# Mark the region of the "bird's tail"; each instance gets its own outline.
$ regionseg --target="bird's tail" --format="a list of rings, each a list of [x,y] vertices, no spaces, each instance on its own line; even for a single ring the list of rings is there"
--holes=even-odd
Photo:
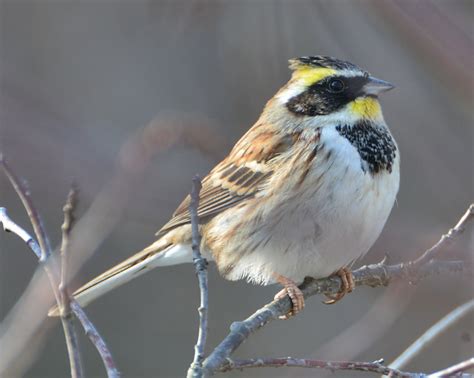
[[[73,293],[74,298],[81,306],[85,306],[104,294],[121,285],[156,267],[162,266],[175,265],[183,263],[192,262],[192,251],[190,245],[167,243],[161,239],[117,265],[98,276],[83,286]],[[59,307],[53,306],[48,313],[49,317],[59,316]]]

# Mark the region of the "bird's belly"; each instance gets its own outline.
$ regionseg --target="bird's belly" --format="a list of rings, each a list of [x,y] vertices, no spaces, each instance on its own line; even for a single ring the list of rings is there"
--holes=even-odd
[[[300,282],[306,275],[317,278],[326,277],[341,268],[349,265],[366,253],[376,240],[380,234],[392,208],[398,188],[398,174],[393,175],[386,172],[374,177],[367,173],[361,174],[360,171],[352,172],[343,168],[345,175],[341,170],[340,175],[336,174],[334,180],[328,180],[311,199],[309,194],[305,201],[307,205],[305,215],[291,220],[293,224],[305,234],[301,234],[297,250],[297,261],[292,272],[288,270],[282,274]],[[304,225],[309,220],[318,225],[318,232],[311,237]],[[284,237],[279,242],[284,244]],[[286,263],[282,266],[293,266]]]
[[[216,259],[219,269],[226,278],[233,280],[245,278],[250,281],[261,284],[274,283],[274,272],[300,283],[307,276],[318,278],[329,276],[342,267],[347,266],[367,252],[379,235],[387,219],[394,202],[399,183],[398,165],[392,173],[383,172],[373,175],[362,171],[359,165],[348,165],[336,158],[330,169],[325,172],[314,170],[306,177],[307,185],[303,185],[299,191],[290,195],[281,194],[279,198],[274,198],[277,205],[271,206],[272,210],[265,213],[253,213],[253,222],[241,223],[237,232],[231,236],[235,239],[228,242]],[[223,224],[235,226],[234,221],[225,220]],[[233,219],[240,219],[234,210]],[[241,212],[249,211],[242,207]]]

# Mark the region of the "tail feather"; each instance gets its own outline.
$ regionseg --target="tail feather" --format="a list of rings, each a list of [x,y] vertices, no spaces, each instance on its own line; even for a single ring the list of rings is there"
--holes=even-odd
[[[85,306],[104,294],[121,285],[156,267],[162,266],[175,265],[183,263],[192,262],[192,251],[190,246],[182,244],[167,244],[163,245],[163,241],[160,240],[103,273],[92,280],[74,292],[73,296],[81,306]],[[59,308],[55,306],[48,311],[48,316],[59,316]]]

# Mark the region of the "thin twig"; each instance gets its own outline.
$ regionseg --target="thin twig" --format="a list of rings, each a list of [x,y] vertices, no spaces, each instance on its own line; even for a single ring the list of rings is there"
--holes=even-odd
[[[384,260],[377,264],[362,267],[353,272],[355,286],[366,285],[373,287],[386,286],[391,282],[397,280],[416,282],[431,275],[452,272],[461,272],[471,268],[463,261],[436,261],[431,258],[421,265],[411,262],[392,265],[386,265]],[[273,301],[257,311],[245,320],[240,322],[235,322],[231,325],[229,334],[224,339],[211,353],[205,360],[203,364],[206,374],[210,375],[219,370],[231,355],[250,335],[282,315],[288,313],[291,309],[291,300],[286,297],[277,301]],[[318,294],[335,294],[340,290],[342,282],[339,277],[331,277],[317,280],[308,277],[300,287],[305,298]],[[440,251],[447,243],[461,232],[454,232],[450,237],[444,237],[435,245],[436,251]],[[473,205],[470,205],[467,218],[465,214],[457,224],[455,228],[459,225],[463,227],[472,216]],[[421,255],[426,256],[426,252]]]
[[[25,184],[20,180],[11,168],[2,154],[0,152],[0,164],[13,187],[20,199],[29,217],[41,251],[40,262],[45,262],[51,251],[51,246],[41,219],[40,216],[35,207],[29,191]]]
[[[474,311],[474,298],[458,307],[445,316],[432,326],[417,339],[398,357],[391,363],[389,365],[390,368],[399,369],[405,366],[433,341],[437,337],[472,311]]]
[[[470,369],[474,369],[474,357],[473,357],[469,359],[445,369],[428,375],[427,378],[444,378],[457,376]]]
[[[75,252],[70,254],[69,275],[74,276],[81,267],[93,254],[123,216],[125,206],[136,191],[137,183],[143,181],[146,168],[150,166],[156,154],[168,151],[177,145],[184,143],[215,159],[221,157],[222,149],[229,141],[218,132],[222,129],[214,127],[210,120],[198,117],[194,114],[191,118],[183,117],[180,113],[178,117],[156,117],[145,128],[141,128],[122,145],[115,161],[115,168],[106,183],[82,215],[71,234],[71,249]],[[35,274],[15,306],[11,308],[6,317],[12,321],[0,324],[0,377],[4,371],[14,371],[15,376],[23,376],[33,361],[21,356],[36,353],[39,345],[37,334],[45,335],[43,324],[45,312],[49,306],[49,295],[41,295],[45,287],[45,274],[40,270]],[[32,308],[42,311],[35,317],[23,315],[30,314]],[[31,344],[30,339],[35,337],[35,342]]]
[[[85,332],[97,350],[101,357],[109,378],[115,378],[120,376],[112,357],[111,353],[103,339],[84,311],[74,299],[70,298],[71,310],[81,323]],[[28,247],[39,257],[41,255],[36,253],[40,248],[37,242],[22,228],[11,220],[8,216],[5,208],[0,208],[0,223],[3,223],[6,230],[14,233],[27,243]]]
[[[193,261],[198,278],[200,291],[199,323],[198,339],[196,343],[194,357],[187,374],[188,378],[200,378],[204,376],[202,365],[204,358],[204,354],[207,336],[207,327],[208,321],[207,317],[208,307],[208,287],[207,260],[203,258],[200,251],[201,237],[199,230],[199,218],[198,214],[199,196],[202,185],[199,176],[194,176],[192,183],[191,199],[189,208],[191,220],[192,234],[192,241]]]
[[[70,314],[70,305],[69,294],[67,288],[67,284],[68,280],[67,275],[67,269],[68,255],[67,251],[69,247],[69,236],[74,220],[74,211],[77,199],[77,190],[73,184],[69,192],[66,203],[63,208],[64,220],[61,228],[62,234],[62,238],[60,250],[61,264],[59,289],[61,293],[61,311],[68,315]]]
[[[60,309],[60,314],[66,341],[71,367],[71,374],[73,378],[84,376],[78,340],[71,313],[70,303],[70,299],[67,288],[67,252],[69,241],[69,234],[72,227],[73,219],[73,213],[75,206],[75,200],[76,192],[74,188],[71,188],[65,206],[63,207],[64,217],[64,221],[61,228],[62,232],[62,239],[60,251],[61,263],[59,287],[60,299],[58,304]]]
[[[359,371],[375,373],[387,375],[391,373],[391,377],[416,378],[420,377],[420,374],[403,372],[396,369],[392,369],[383,365],[383,359],[378,361],[370,362],[338,361],[328,361],[305,359],[300,359],[289,357],[284,358],[263,358],[240,360],[235,360],[227,359],[225,363],[218,371],[224,372],[246,368],[265,367],[290,367],[313,368],[325,369],[333,372],[338,371]]]
[[[108,378],[117,378],[121,376],[114,361],[111,353],[104,340],[101,336],[80,305],[75,300],[71,298],[71,308],[75,315],[82,325],[86,334],[90,340],[97,350],[102,360],[106,370]]]
[[[39,260],[41,257],[41,250],[36,240],[31,237],[29,233],[14,222],[9,218],[6,208],[0,206],[0,222],[3,226],[4,232],[10,232],[16,235],[24,241],[37,257]]]
[[[464,232],[466,226],[474,217],[474,204],[471,204],[464,214],[460,219],[456,225],[452,228],[445,234],[443,234],[439,241],[429,249],[422,254],[419,258],[414,261],[414,265],[421,265],[433,259],[435,255],[437,255],[441,248],[445,248],[449,243],[453,242],[458,235]]]
[[[38,212],[31,197],[30,193],[26,186],[18,177],[8,164],[2,155],[0,155],[0,162],[6,175],[20,199],[29,217],[38,241],[40,252],[41,250],[39,262],[47,274],[56,302],[60,307],[63,302],[61,292],[57,286],[58,278],[58,272],[57,265],[54,260],[48,261],[52,253],[50,242]],[[64,315],[61,318],[61,323],[64,331],[72,378],[81,378],[83,374],[79,347],[72,320]]]
[[[61,320],[63,326],[71,368],[71,376],[74,378],[84,376],[84,372],[81,359],[78,339],[71,314],[70,302],[70,298],[67,287],[67,263],[68,255],[67,251],[69,244],[69,235],[74,219],[74,211],[76,203],[76,190],[73,185],[69,192],[67,200],[63,208],[64,220],[61,228],[62,234],[62,238],[60,250],[61,265],[59,286],[60,298],[59,304]]]
[[[51,254],[51,249],[48,237],[44,230],[38,213],[27,189],[19,180],[17,176],[7,164],[2,154],[0,154],[0,164],[3,168],[13,187],[21,199],[24,206],[30,218],[34,230],[42,244],[40,244],[25,230],[10,219],[5,208],[0,208],[0,220],[5,230],[14,233],[23,240],[38,258],[45,271],[51,285],[58,306],[61,306],[61,294],[59,289],[56,284],[58,281],[58,269],[54,259],[47,259]],[[118,371],[115,367],[111,354],[102,338],[90,321],[80,306],[76,303],[72,302],[72,310],[83,326],[89,336],[88,329],[93,329],[93,337],[89,337],[101,356],[103,360],[107,373],[108,377],[119,377]],[[65,317],[61,317],[62,324],[65,332],[71,333],[70,327],[72,323],[65,321]],[[81,376],[79,371],[73,370],[76,365],[74,361],[70,359],[71,373],[72,376]],[[80,350],[70,351],[69,348],[76,348],[77,346],[69,344],[66,336],[69,357]],[[47,249],[44,253],[42,245]]]

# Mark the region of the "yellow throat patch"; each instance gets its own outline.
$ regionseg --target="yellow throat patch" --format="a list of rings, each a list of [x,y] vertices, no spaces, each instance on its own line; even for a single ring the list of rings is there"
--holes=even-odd
[[[362,97],[352,101],[349,105],[349,110],[354,114],[359,117],[363,118],[372,119],[378,118],[381,114],[381,108],[379,103],[377,99],[372,97]]]

